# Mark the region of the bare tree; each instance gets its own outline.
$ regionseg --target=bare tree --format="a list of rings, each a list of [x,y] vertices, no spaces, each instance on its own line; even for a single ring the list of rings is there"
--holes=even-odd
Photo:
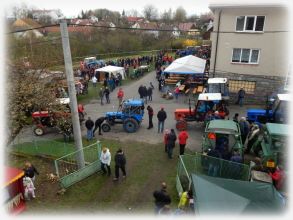
[[[186,12],[184,8],[180,6],[180,7],[177,8],[174,15],[174,20],[177,22],[184,22],[186,19]]]
[[[126,11],[126,14],[127,16],[136,17],[140,16],[139,12],[137,10],[134,9]]]
[[[172,9],[171,8],[167,11],[165,10],[161,15],[161,20],[166,23],[171,23],[173,17],[172,14]]]
[[[148,4],[150,5],[146,5],[143,10],[143,14],[145,18],[146,19],[150,21],[152,20],[156,20],[158,17],[158,9],[154,7],[155,6]]]

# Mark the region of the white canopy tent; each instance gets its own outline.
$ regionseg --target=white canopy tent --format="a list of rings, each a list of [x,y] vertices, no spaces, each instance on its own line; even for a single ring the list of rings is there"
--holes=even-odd
[[[120,67],[108,65],[108,66],[103,67],[95,70],[95,72],[108,72],[109,74],[113,73],[113,75],[117,75],[119,72],[122,76],[122,79],[125,79],[125,71],[123,67]]]
[[[164,70],[164,73],[187,74],[204,74],[206,62],[206,60],[196,57],[192,55],[189,55],[175,60]]]

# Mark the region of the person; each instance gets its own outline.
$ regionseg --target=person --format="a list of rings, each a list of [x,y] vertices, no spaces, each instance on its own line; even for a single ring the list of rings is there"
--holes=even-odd
[[[143,100],[144,98],[146,105],[147,103],[148,91],[146,86],[143,86],[142,90]]]
[[[180,91],[178,86],[177,85],[174,91],[176,101],[177,100],[178,100],[179,95]]]
[[[97,79],[94,75],[92,78],[93,87],[96,87],[97,83]]]
[[[105,87],[104,93],[106,98],[106,103],[109,104],[110,102],[110,98],[109,97],[110,91],[108,87]]]
[[[284,183],[284,179],[285,175],[283,170],[278,166],[272,171],[274,172],[269,172],[269,174],[272,178],[273,182],[273,184],[277,190],[280,190],[282,187]]]
[[[218,158],[220,158],[220,153],[215,149],[209,149],[208,154],[207,152],[207,156],[208,156],[213,158],[209,158],[209,162],[208,173],[209,176],[214,176],[215,178],[218,174],[218,171],[220,167],[219,163]]]
[[[166,205],[172,204],[171,203],[171,199],[167,192],[167,184],[164,182],[162,182],[161,185],[161,189],[153,192],[153,196],[155,199],[155,214],[158,214],[161,209]]]
[[[119,88],[118,92],[117,93],[117,97],[119,101],[119,106],[121,106],[124,95],[124,90],[123,92],[122,88]]]
[[[115,157],[115,179],[114,177],[113,181],[117,181],[119,177],[119,169],[121,169],[123,174],[123,178],[126,178],[126,169],[125,171],[126,159],[124,153],[121,148],[116,152]]]
[[[30,200],[30,194],[32,197],[33,198],[37,197],[35,195],[35,188],[33,182],[31,178],[27,176],[26,175],[23,179],[24,195],[24,196],[26,200]]]
[[[100,104],[103,105],[104,103],[103,104],[104,91],[103,87],[101,87],[99,92],[100,102],[101,100]]]
[[[243,102],[245,94],[245,90],[243,88],[239,88],[241,89],[238,91],[238,99],[236,103],[237,104],[241,105],[239,106],[242,107],[243,106]]]
[[[239,122],[239,118],[238,120],[239,114],[237,113],[236,112],[233,118],[233,121],[237,123]]]
[[[239,151],[236,148],[233,153],[233,155],[230,159],[230,161],[235,162],[231,164],[230,165],[229,172],[232,177],[236,179],[239,179],[240,177],[242,168],[241,165],[243,161],[243,159],[240,155]]]
[[[23,168],[24,174],[24,175],[32,179],[32,181],[35,181],[35,174],[39,175],[39,172],[37,170],[30,162],[26,162],[25,165],[24,170]]]
[[[171,129],[170,133],[168,134],[167,141],[167,150],[169,159],[172,159],[173,157],[173,150],[175,147],[175,143],[177,139],[176,133],[175,133],[174,129]]]
[[[164,121],[165,121],[167,117],[167,113],[165,112],[163,107],[161,107],[161,110],[157,113],[158,123],[158,133],[162,133],[164,129]]]
[[[150,101],[152,101],[152,95],[153,91],[152,87],[148,87],[147,92],[149,102]]]
[[[99,135],[102,135],[101,131],[101,127],[102,123],[106,120],[106,117],[102,117],[98,118],[95,122],[95,126],[93,132],[93,136],[95,136],[95,132],[97,129],[98,127],[99,129]]]
[[[168,136],[170,132],[169,129],[165,129],[164,134],[164,140],[165,152],[167,153],[168,152],[167,149],[168,140]]]
[[[257,139],[260,131],[259,126],[255,124],[255,125],[252,126],[250,132],[249,132],[247,140],[248,140],[247,145],[246,151],[244,152],[249,153],[250,153],[250,151],[253,145]]]
[[[240,155],[240,154],[238,150],[234,150],[233,155],[230,159],[230,161],[237,163],[242,163],[243,161],[241,156]]]
[[[147,129],[149,129],[153,128],[153,124],[152,120],[154,112],[153,109],[149,104],[147,107],[147,108],[149,119],[149,125]]]
[[[78,110],[79,120],[82,121],[84,120],[84,115],[85,117],[84,110],[85,112],[84,107],[82,104],[78,104]]]
[[[104,176],[105,175],[107,174],[108,171],[108,176],[112,175],[111,174],[110,161],[111,163],[111,154],[108,148],[104,147],[101,153],[100,159],[101,163],[101,168]],[[105,167],[105,165],[107,169],[107,173]]]
[[[190,198],[191,200],[193,196],[192,195],[192,191],[190,190],[188,191],[182,192],[181,197],[180,195],[180,200],[178,205],[178,209],[182,210],[184,212],[188,211],[188,210],[190,207]]]
[[[143,85],[140,85],[138,91],[140,98],[141,99],[143,99]]]
[[[154,84],[153,86],[152,82],[150,82],[150,86],[153,90],[154,88]]]
[[[186,130],[185,129],[181,131],[180,132],[178,136],[180,149],[180,155],[184,155],[184,152],[187,140],[189,137],[189,136]]]
[[[241,138],[243,146],[244,144],[246,139],[249,132],[249,123],[247,122],[245,117],[241,117],[240,122],[239,120],[239,125],[241,133]]]
[[[87,141],[88,141],[92,140],[93,136],[93,131],[94,123],[89,116],[86,122],[85,121],[85,126],[87,129]]]

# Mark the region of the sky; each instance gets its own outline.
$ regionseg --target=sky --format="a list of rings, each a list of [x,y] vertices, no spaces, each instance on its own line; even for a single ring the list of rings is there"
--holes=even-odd
[[[10,0],[5,3],[6,8],[10,7],[14,5],[20,6],[24,3],[28,6],[34,6],[40,9],[61,9],[62,13],[67,17],[76,17],[80,13],[82,9],[85,10],[101,8],[105,8],[110,10],[122,12],[123,8],[126,12],[127,11],[134,9],[141,13],[145,5],[150,4],[156,7],[159,11],[161,13],[170,8],[174,11],[181,5],[186,11],[187,15],[198,14],[209,12],[208,3],[209,0]]]

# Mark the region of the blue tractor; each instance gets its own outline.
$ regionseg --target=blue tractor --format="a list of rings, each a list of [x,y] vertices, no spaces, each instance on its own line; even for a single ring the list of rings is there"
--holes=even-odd
[[[268,101],[266,109],[249,109],[247,112],[247,120],[250,122],[255,122],[264,124],[268,122],[279,123],[283,124],[284,123],[288,123],[288,115],[289,108],[290,94],[277,94],[276,100],[275,98],[272,102]]]
[[[125,131],[129,133],[133,133],[136,132],[140,125],[143,119],[144,111],[144,101],[140,99],[130,99],[122,102],[117,112],[107,112],[105,118],[106,116],[106,123],[102,123],[102,129],[104,132],[108,132],[111,130],[111,126],[115,125],[116,124],[122,124]]]

